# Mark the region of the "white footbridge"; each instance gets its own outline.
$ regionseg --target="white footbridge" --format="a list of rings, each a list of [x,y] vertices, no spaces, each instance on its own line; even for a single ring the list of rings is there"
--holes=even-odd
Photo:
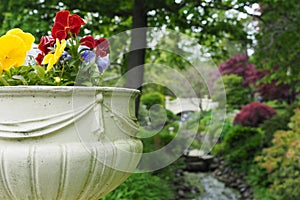
[[[177,114],[190,111],[195,112],[197,112],[201,110],[206,111],[217,108],[218,104],[217,102],[214,102],[206,96],[203,98],[177,98],[173,100],[171,100],[169,96],[166,96],[165,103],[166,110],[167,109],[171,111],[175,114]]]

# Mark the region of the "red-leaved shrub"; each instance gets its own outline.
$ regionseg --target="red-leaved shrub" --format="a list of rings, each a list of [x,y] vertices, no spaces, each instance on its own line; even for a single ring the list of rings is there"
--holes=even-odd
[[[255,92],[259,93],[260,96],[265,100],[272,100],[276,99],[280,100],[284,100],[289,98],[289,94],[290,86],[287,85],[282,83],[278,84],[278,80],[273,79],[268,83],[261,83],[258,81],[264,78],[264,77],[268,77],[272,76],[272,72],[269,70],[264,69],[266,70],[254,70],[254,71],[248,79],[251,84],[256,88]],[[275,66],[273,70],[275,71],[279,70],[279,66]]]
[[[252,77],[255,67],[254,65],[249,63],[249,57],[245,54],[238,54],[230,58],[226,61],[220,64],[219,69],[220,73],[223,75],[235,74],[239,76],[243,77],[243,86],[245,87],[249,86],[250,82],[249,78]]]
[[[254,65],[249,62],[249,57],[245,54],[237,54],[226,61],[220,64],[219,69],[220,73],[223,75],[235,74],[243,78],[243,84],[242,82],[243,87],[253,86],[255,88],[253,92],[257,92],[264,100],[276,100],[274,99],[283,100],[287,100],[290,95],[290,86],[282,83],[278,83],[278,80],[274,79],[270,79],[272,73],[281,69],[275,65],[273,70],[264,70],[256,69]],[[263,78],[267,78],[270,80],[268,83],[260,82]]]
[[[241,111],[237,114],[235,118],[233,123],[236,125],[237,124],[244,126],[258,127],[258,125],[262,123],[266,120],[271,118],[272,116],[276,114],[276,111],[271,107],[265,104],[257,102],[253,102],[251,103],[246,105],[242,107]]]

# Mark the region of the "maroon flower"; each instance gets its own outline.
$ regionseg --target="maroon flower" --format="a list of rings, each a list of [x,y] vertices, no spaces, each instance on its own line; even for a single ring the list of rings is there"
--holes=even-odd
[[[44,58],[45,54],[43,53],[39,53],[35,59],[36,59],[37,63],[41,66],[42,64],[42,62]]]
[[[38,49],[41,50],[41,53],[38,54],[36,58],[35,58],[38,64],[41,65],[43,59],[45,55],[49,53],[52,49],[53,46],[54,48],[55,43],[55,39],[51,36],[42,36],[40,40],[40,42],[38,46]]]
[[[60,40],[68,38],[68,35],[70,31],[73,34],[78,35],[78,34],[80,30],[81,26],[85,24],[84,20],[79,16],[75,14],[70,15],[70,12],[66,10],[62,11],[60,11],[56,13],[56,16],[54,24],[52,28],[52,35],[54,39],[58,38]]]
[[[40,42],[38,46],[38,49],[42,51],[44,54],[48,54],[51,50],[51,47],[54,47],[55,41],[55,39],[51,36],[42,36],[40,40]]]

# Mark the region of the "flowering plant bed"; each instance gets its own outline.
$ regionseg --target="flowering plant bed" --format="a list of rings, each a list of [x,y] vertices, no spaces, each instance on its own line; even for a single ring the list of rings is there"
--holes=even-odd
[[[33,35],[24,32],[18,28],[10,30],[4,35],[0,37],[0,76],[0,85],[59,85],[82,85],[87,86],[96,85],[100,85],[101,75],[110,64],[109,57],[109,42],[104,38],[97,39],[90,35],[79,38],[78,35],[81,28],[85,23],[81,17],[66,10],[57,12],[52,31],[50,36],[42,36],[38,45],[38,49],[31,49],[35,39]],[[29,50],[34,55],[28,55]]]

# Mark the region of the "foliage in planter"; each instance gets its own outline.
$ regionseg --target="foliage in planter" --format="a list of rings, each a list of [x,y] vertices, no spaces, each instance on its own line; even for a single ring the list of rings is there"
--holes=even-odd
[[[233,123],[236,125],[238,124],[244,126],[258,127],[258,126],[266,120],[269,119],[276,114],[276,111],[271,107],[265,104],[257,102],[253,102],[251,103],[246,105],[242,107],[241,111],[238,113],[234,119]]]
[[[90,86],[101,85],[102,81],[102,77],[97,68],[94,64],[86,65],[76,72],[68,74],[68,73],[61,74],[59,70],[52,71],[46,72],[45,68],[41,66],[37,65],[27,66],[21,66],[17,68],[15,67],[11,68],[10,71],[4,72],[0,78],[0,86],[5,86],[28,85],[39,85],[60,86],[79,85]],[[73,66],[66,65],[65,68],[66,71],[71,71]],[[87,70],[89,75],[86,77]]]
[[[249,89],[242,86],[243,80],[244,79],[240,76],[233,74],[229,74],[231,75],[225,75],[222,77],[226,91],[226,98],[227,108],[232,109],[237,109],[241,108],[241,106],[246,104],[250,102],[249,95]]]
[[[274,195],[274,199],[297,199],[300,195],[299,187],[300,183],[299,175],[300,175],[299,163],[300,163],[299,156],[300,158],[300,109],[295,109],[295,115],[291,119],[289,126],[292,130],[282,131],[278,131],[274,134],[274,138],[272,141],[273,145],[271,147],[263,149],[263,153],[255,159],[260,167],[264,169],[268,172],[268,179],[270,183],[268,191]]]
[[[263,134],[259,129],[251,127],[233,126],[224,137],[223,141],[215,146],[215,150],[214,151],[216,154],[224,157],[226,163],[232,167],[239,169],[242,171],[246,171],[251,164],[253,163],[253,159],[257,154],[260,151]]]

